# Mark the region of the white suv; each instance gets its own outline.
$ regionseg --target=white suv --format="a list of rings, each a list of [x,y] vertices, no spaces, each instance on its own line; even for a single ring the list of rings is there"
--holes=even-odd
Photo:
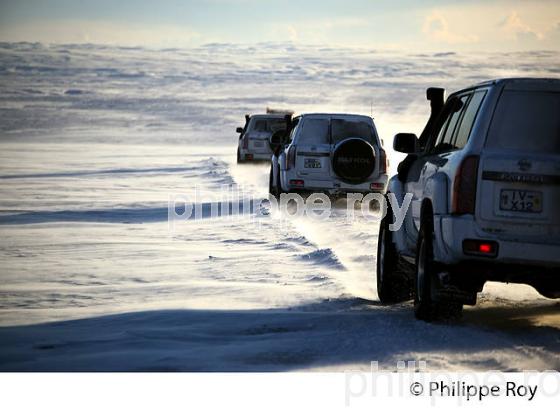
[[[294,118],[291,122],[289,132],[282,136],[280,132],[274,136],[271,145],[276,148],[272,160],[270,175],[270,193],[276,195],[285,192],[300,191],[323,192],[334,195],[350,192],[366,193],[373,192],[385,192],[388,177],[386,172],[387,168],[386,154],[382,147],[372,118],[367,116],[346,114],[304,114]],[[278,136],[279,140],[273,140]]]
[[[272,154],[269,141],[272,134],[278,131],[286,130],[287,124],[285,114],[259,114],[251,116],[245,115],[246,123],[244,127],[239,127],[235,130],[240,134],[238,143],[237,156],[237,162],[240,163],[248,161],[269,161]]]
[[[475,305],[477,295],[486,281],[530,284],[545,297],[560,298],[560,153],[560,79],[501,79],[480,84],[454,93],[444,102],[442,89],[428,89],[428,98],[432,106],[432,114],[420,138],[412,134],[396,134],[394,142],[395,150],[410,154],[399,166],[398,176],[391,178],[387,191],[396,195],[399,201],[404,201],[407,193],[411,193],[412,199],[402,227],[396,231],[390,230],[394,214],[390,211],[381,223],[378,242],[377,285],[380,300],[385,303],[394,303],[414,297],[415,313],[418,319],[431,320],[460,314],[464,303]]]

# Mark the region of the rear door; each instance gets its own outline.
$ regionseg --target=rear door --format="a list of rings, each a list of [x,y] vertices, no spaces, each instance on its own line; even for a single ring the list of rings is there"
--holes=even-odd
[[[295,165],[299,175],[311,177],[312,179],[325,180],[331,179],[330,146],[329,136],[330,134],[330,118],[318,116],[304,118],[301,125],[302,129],[298,134],[298,138],[296,142],[296,161]]]
[[[373,147],[375,154],[375,169],[369,177],[373,179],[379,177],[380,149],[378,139],[375,129],[372,122],[361,117],[339,116],[334,116],[331,120],[330,138],[331,146],[331,151],[335,150],[338,144],[348,139],[355,138],[362,139],[367,142]],[[331,176],[334,178],[338,178],[331,166]]]
[[[516,85],[505,87],[498,101],[488,133],[485,148],[480,158],[479,187],[477,194],[477,220],[484,231],[497,233],[513,240],[541,243],[560,243],[560,148],[560,89],[555,89]]]
[[[286,121],[282,118],[254,117],[250,126],[248,135],[249,139],[249,151],[256,154],[272,154],[270,147],[269,140],[272,133],[278,130],[286,128]]]

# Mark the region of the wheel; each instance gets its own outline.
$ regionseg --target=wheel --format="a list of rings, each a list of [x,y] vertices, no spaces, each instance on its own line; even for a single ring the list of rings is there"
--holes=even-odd
[[[237,162],[238,164],[243,162],[241,158],[241,155],[238,147],[237,152]]]
[[[406,262],[400,258],[392,241],[392,233],[389,229],[389,225],[393,219],[392,213],[389,211],[380,224],[378,240],[377,257],[377,291],[380,302],[386,304],[399,303],[411,299],[412,293],[412,282],[410,273],[410,269],[407,269]]]
[[[437,280],[437,271],[433,256],[433,223],[430,218],[421,224],[417,245],[416,268],[414,295],[414,309],[415,317],[420,320],[431,321],[443,319],[455,319],[461,316],[463,304],[459,302],[451,300],[439,300],[435,297]]]

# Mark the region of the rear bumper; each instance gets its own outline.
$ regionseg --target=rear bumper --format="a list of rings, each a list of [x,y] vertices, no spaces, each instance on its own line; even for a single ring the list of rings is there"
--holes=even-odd
[[[363,183],[359,184],[349,184],[337,179],[322,180],[314,179],[307,177],[298,176],[295,172],[285,172],[283,176],[284,177],[282,183],[283,187],[293,191],[320,192],[324,192],[332,195],[348,193],[363,193],[363,194],[375,192],[385,193],[388,180],[388,176],[385,174],[378,177],[369,179]],[[303,181],[303,185],[289,183],[293,180]],[[372,188],[372,184],[377,185]]]
[[[494,266],[500,265],[523,266],[533,266],[547,269],[549,268],[557,270],[560,268],[560,246],[557,239],[554,244],[551,237],[547,243],[533,243],[505,240],[501,239],[498,235],[482,234],[476,230],[472,216],[435,216],[435,238],[437,242],[437,252],[435,256],[438,261],[447,264],[454,264],[472,262]],[[463,251],[463,242],[466,239],[494,241],[498,244],[498,252],[495,257],[475,256],[465,255]]]
[[[244,161],[270,161],[272,156],[272,152],[256,152],[249,150],[240,149],[239,151],[240,155],[240,159]]]
[[[560,284],[560,267],[547,267],[539,265],[505,263],[493,261],[466,261],[458,265],[452,265],[450,270],[454,273],[478,277],[486,281],[495,281],[513,283],[538,284],[544,279],[557,281],[555,282]]]

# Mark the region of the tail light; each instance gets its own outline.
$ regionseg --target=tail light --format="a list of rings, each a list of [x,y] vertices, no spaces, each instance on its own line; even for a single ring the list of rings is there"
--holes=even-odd
[[[288,149],[287,156],[287,164],[286,169],[290,169],[295,166],[296,151],[296,147],[293,145]]]
[[[249,139],[246,133],[243,138],[243,149],[248,149],[249,141]]]
[[[463,252],[468,255],[481,256],[496,257],[498,253],[498,243],[493,241],[485,241],[469,239],[465,239],[463,242]]]
[[[380,148],[380,159],[379,172],[380,174],[384,174],[387,173],[387,167],[388,167],[386,151]]]
[[[479,160],[479,156],[468,156],[462,162],[455,176],[453,187],[452,214],[474,214],[475,210],[478,168]]]

